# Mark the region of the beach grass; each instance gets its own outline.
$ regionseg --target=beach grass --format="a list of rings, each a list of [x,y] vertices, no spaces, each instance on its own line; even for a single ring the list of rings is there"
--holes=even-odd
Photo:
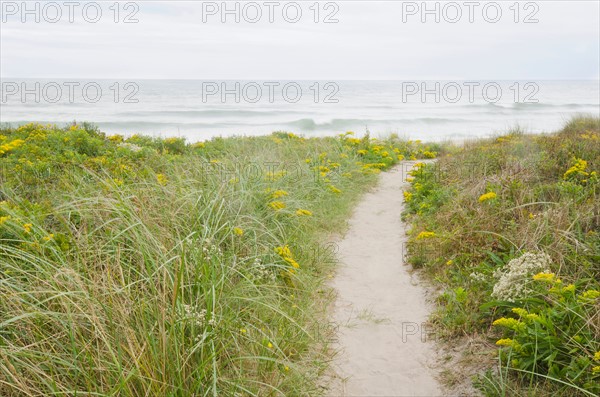
[[[329,342],[334,332],[325,314],[332,295],[326,283],[335,269],[335,246],[327,243],[329,236],[342,232],[353,205],[377,181],[377,174],[405,158],[434,157],[438,148],[391,137],[382,141],[369,138],[355,138],[350,133],[328,138],[305,138],[281,131],[270,136],[219,138],[191,144],[180,138],[108,135],[86,123],[63,128],[36,124],[0,129],[0,396],[82,395],[95,396],[223,396],[320,395],[325,391],[317,382],[330,361]]]

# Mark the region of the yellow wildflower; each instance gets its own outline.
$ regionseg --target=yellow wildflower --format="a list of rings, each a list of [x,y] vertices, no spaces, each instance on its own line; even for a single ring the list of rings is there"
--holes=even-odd
[[[161,185],[165,186],[167,183],[167,179],[165,175],[163,174],[157,174],[156,176],[157,182]]]
[[[50,234],[47,236],[43,237],[43,241],[47,242],[52,240],[54,238],[54,234]]]
[[[595,374],[600,374],[600,366],[596,366],[592,368],[592,372]]]
[[[478,200],[480,202],[484,202],[493,199],[495,199],[497,196],[495,192],[489,192],[480,196]]]
[[[518,342],[509,338],[503,338],[505,339],[501,339],[496,342],[496,345],[500,346],[504,346],[509,347],[516,349],[520,348],[521,346]]]
[[[238,236],[242,236],[244,234],[244,230],[243,229],[238,227],[234,227],[233,229],[233,233]]]
[[[528,313],[527,310],[526,310],[522,308],[514,308],[513,307],[512,312],[517,314],[521,317],[526,317]]]
[[[301,266],[293,259],[293,256],[288,246],[287,245],[279,247],[276,247],[275,250],[286,262],[290,264],[293,268],[297,269]]]
[[[285,257],[291,257],[292,255],[290,250],[288,246],[286,245],[284,246],[276,247],[275,250],[280,256]]]
[[[502,326],[516,331],[520,330],[524,330],[525,324],[520,321],[513,318],[506,318],[502,317],[502,318],[495,320],[493,323],[494,326]]]
[[[272,198],[275,199],[285,196],[288,196],[288,192],[284,190],[275,190],[271,195]]]
[[[583,176],[588,176],[589,174],[585,171],[587,168],[588,163],[584,160],[575,158],[574,161],[574,165],[567,170],[563,176],[563,179],[569,179],[570,177],[574,177],[578,175]]]
[[[2,216],[4,217],[0,217],[0,226],[12,218],[9,216]]]
[[[280,201],[273,201],[268,204],[269,206],[270,207],[276,211],[278,211],[286,207],[286,204]]]
[[[6,144],[0,145],[0,155],[2,155],[20,147],[21,146],[25,143],[25,141],[21,139],[16,139]]]
[[[246,334],[247,332],[248,331],[244,328],[241,328],[240,331],[242,334]]]
[[[298,216],[312,216],[312,212],[308,210],[302,209],[297,209],[296,214]]]
[[[29,234],[31,232],[32,224],[30,223],[26,223],[28,224],[24,224],[23,226],[25,233]]]
[[[418,240],[435,237],[435,233],[434,232],[424,231],[422,232],[420,232],[416,238],[416,240]]]
[[[329,185],[328,187],[330,190],[332,192],[336,194],[342,193],[341,192],[341,190],[336,187],[332,185]]]
[[[590,302],[594,301],[600,297],[600,291],[594,290],[588,290],[584,292],[579,296],[578,301],[585,302]]]
[[[453,260],[448,260],[446,263],[447,266],[451,266],[453,264]]]
[[[413,194],[407,191],[404,191],[403,193],[405,202],[410,202],[412,198]]]
[[[600,361],[600,351],[599,351],[595,353],[594,356],[594,360],[596,361]]]
[[[553,273],[545,273],[541,272],[533,276],[533,280],[540,281],[549,282],[553,282],[555,277],[555,274]]]

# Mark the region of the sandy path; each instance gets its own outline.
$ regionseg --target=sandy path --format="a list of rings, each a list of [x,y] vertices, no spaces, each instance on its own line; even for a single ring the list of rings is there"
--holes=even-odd
[[[403,247],[406,240],[404,223],[400,219],[403,203],[402,189],[405,185],[403,177],[410,165],[403,163],[390,172],[382,173],[379,185],[376,190],[366,195],[353,214],[348,232],[339,245],[340,267],[331,285],[338,293],[334,311],[334,320],[339,326],[337,347],[340,351],[333,363],[335,373],[329,396],[438,396],[442,394],[435,378],[435,371],[430,368],[435,361],[436,352],[432,342],[428,340],[421,324],[427,320],[430,309],[426,303],[424,289],[418,285],[418,280],[408,272],[409,268],[403,264]]]

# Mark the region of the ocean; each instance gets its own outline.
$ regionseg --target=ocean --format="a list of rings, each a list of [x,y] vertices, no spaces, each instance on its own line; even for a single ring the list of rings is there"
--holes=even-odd
[[[0,124],[16,126],[29,122],[51,123],[61,125],[86,121],[96,124],[102,131],[127,135],[136,133],[160,136],[183,136],[193,142],[220,136],[269,134],[274,131],[288,131],[307,136],[326,136],[352,131],[359,136],[369,131],[372,136],[383,136],[394,133],[407,138],[433,141],[450,140],[460,141],[468,138],[492,136],[518,126],[527,132],[538,133],[556,130],[572,117],[579,114],[600,115],[600,81],[582,81],[289,81],[212,81],[190,80],[27,80],[3,78],[1,82],[0,103]]]

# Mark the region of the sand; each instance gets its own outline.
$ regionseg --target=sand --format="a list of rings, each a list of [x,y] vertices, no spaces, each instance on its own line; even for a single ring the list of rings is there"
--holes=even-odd
[[[389,172],[382,173],[378,187],[372,192],[368,193],[357,207],[349,223],[349,229],[343,240],[339,241],[339,258],[341,262],[332,284],[338,295],[333,312],[334,321],[338,326],[337,342],[333,345],[338,351],[333,363],[334,374],[328,396],[442,396],[442,391],[436,379],[437,372],[434,367],[437,355],[433,338],[422,325],[427,319],[431,309],[426,300],[426,289],[420,285],[416,275],[411,275],[409,266],[403,263],[403,248],[406,241],[406,226],[400,219],[403,203],[402,189],[408,185],[403,181],[412,162],[404,162]]]

